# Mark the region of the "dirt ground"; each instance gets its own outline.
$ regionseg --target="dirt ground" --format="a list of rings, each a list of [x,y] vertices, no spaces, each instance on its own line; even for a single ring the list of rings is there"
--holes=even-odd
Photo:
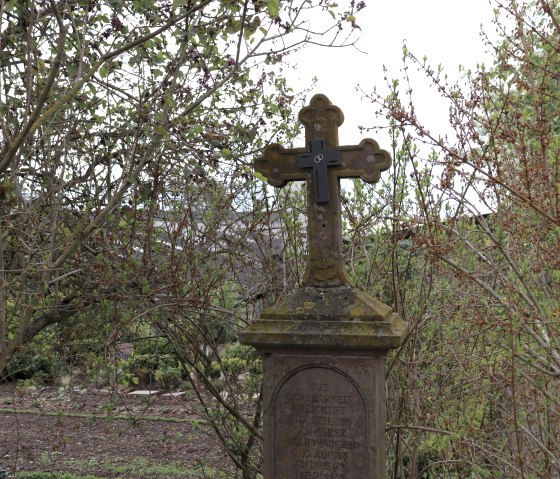
[[[129,479],[174,478],[234,478],[219,446],[209,432],[207,425],[198,412],[196,400],[188,393],[180,398],[166,398],[159,396],[150,399],[133,397],[126,394],[108,394],[98,391],[51,387],[37,390],[18,391],[13,383],[0,383],[0,477],[38,479],[78,479],[111,478]]]

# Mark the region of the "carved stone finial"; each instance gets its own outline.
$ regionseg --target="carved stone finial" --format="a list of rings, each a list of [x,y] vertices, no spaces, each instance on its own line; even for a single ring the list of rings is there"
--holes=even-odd
[[[338,127],[342,125],[344,121],[344,115],[342,111],[339,107],[332,105],[331,101],[324,95],[318,94],[311,99],[309,106],[305,107],[300,111],[299,120],[305,127],[305,134],[306,142],[309,143],[312,139],[321,138],[327,140],[327,146],[333,148],[338,146]]]

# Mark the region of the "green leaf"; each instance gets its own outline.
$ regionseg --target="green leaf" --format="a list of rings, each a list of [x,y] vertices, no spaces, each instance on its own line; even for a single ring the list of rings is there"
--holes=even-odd
[[[262,174],[257,171],[254,172],[254,177],[255,177],[260,180],[266,182],[268,182],[268,179]]]
[[[67,65],[68,76],[73,77],[77,74],[78,70],[78,65],[74,63],[71,63]]]
[[[163,126],[161,125],[156,125],[154,128],[155,131],[160,134],[167,137],[169,134],[168,130]]]
[[[254,34],[255,30],[250,28],[245,28],[243,33],[246,40],[249,40],[253,34]]]
[[[106,78],[109,74],[110,73],[109,68],[105,65],[104,65],[99,69],[99,73],[101,77],[102,78]]]
[[[280,8],[280,0],[269,0],[267,6],[267,11],[270,17],[272,18],[276,18],[279,16]]]
[[[235,34],[241,30],[241,22],[237,20],[230,20],[227,25],[226,28],[226,32],[231,34]]]
[[[37,61],[37,69],[39,73],[43,72],[45,69],[45,61],[40,58],[38,58]]]
[[[170,95],[166,95],[164,98],[164,100],[166,103],[168,105],[173,108],[176,106],[172,96]]]
[[[8,0],[5,5],[4,7],[4,11],[7,12],[11,12],[17,4],[18,2],[18,0]]]

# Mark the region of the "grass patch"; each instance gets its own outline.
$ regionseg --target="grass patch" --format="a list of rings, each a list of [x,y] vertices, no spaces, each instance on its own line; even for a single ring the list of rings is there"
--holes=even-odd
[[[101,459],[92,458],[84,460],[71,459],[63,462],[65,465],[80,472],[85,472],[93,467],[108,473],[116,474],[126,477],[130,475],[145,477],[165,478],[166,477],[182,477],[187,478],[196,477],[192,468],[179,462],[175,462],[163,464],[154,463],[142,457],[124,458]]]
[[[108,479],[103,477],[88,475],[87,476],[77,475],[70,473],[64,473],[42,472],[30,472],[20,471],[15,473],[14,473],[13,477],[19,479]],[[112,479],[124,479],[120,477],[116,477]]]
[[[192,468],[178,462],[165,464],[156,464],[148,462],[145,458],[134,458],[121,464],[113,463],[104,463],[103,467],[108,471],[119,474],[125,474],[129,473],[136,474],[141,474],[144,476],[168,477],[172,476],[189,477],[195,477]]]
[[[100,415],[92,413],[79,413],[63,411],[42,411],[34,409],[24,409],[0,408],[0,413],[17,414],[28,414],[40,416],[55,417],[71,417],[87,419],[94,421],[101,420],[116,420],[127,421],[137,423],[143,421],[190,424],[192,426],[198,428],[207,424],[207,421],[200,419],[194,419],[168,418],[157,416],[142,416],[120,415]]]
[[[11,476],[15,479],[106,479],[108,473],[112,479],[124,479],[132,477],[140,477],[144,479],[162,479],[171,478],[196,479],[203,477],[210,479],[216,479],[225,478],[222,472],[203,464],[192,466],[177,461],[163,464],[154,463],[143,457],[100,459],[94,457],[83,459],[67,459],[57,458],[58,468],[74,470],[74,473],[45,472],[28,472],[20,471]],[[104,477],[88,475],[87,471],[92,470],[103,471]]]

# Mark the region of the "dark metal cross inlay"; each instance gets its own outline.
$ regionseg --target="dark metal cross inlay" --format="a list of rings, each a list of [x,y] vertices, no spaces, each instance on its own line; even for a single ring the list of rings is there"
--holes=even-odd
[[[315,139],[310,142],[311,152],[305,153],[298,155],[299,165],[302,168],[313,168],[312,179],[315,189],[315,203],[325,203],[329,201],[328,170],[328,166],[337,166],[341,164],[341,158],[340,151],[328,151],[326,147],[326,140],[322,139]]]

